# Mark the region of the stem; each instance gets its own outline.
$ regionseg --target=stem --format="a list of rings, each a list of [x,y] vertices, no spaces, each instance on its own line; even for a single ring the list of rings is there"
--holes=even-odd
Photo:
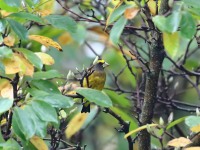
[[[18,95],[17,94],[18,90],[17,87],[19,80],[19,76],[18,72],[15,76],[15,77],[11,83],[13,87],[13,94],[14,100],[17,99]],[[11,131],[10,129],[11,129],[12,120],[13,112],[11,111],[9,111],[8,116],[8,122],[6,130],[6,134],[5,139],[8,139]],[[13,104],[14,107],[15,103],[15,101]]]
[[[125,121],[117,114],[110,109],[109,108],[105,108],[104,112],[107,113],[108,113],[114,117],[114,118],[118,120],[120,125],[122,125],[120,129],[117,131],[121,132],[124,132],[126,135],[129,131],[129,129],[130,123]],[[127,137],[128,144],[129,150],[133,150],[133,141],[130,135],[129,137]]]

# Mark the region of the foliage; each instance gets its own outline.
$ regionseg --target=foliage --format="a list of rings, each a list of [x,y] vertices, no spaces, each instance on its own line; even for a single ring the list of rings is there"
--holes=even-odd
[[[124,0],[101,1],[81,0],[73,1],[49,0],[0,0],[0,119],[1,123],[0,144],[1,149],[56,149],[65,149],[69,148],[80,149],[127,149],[132,150],[139,142],[139,148],[144,147],[158,149],[188,147],[198,148],[198,142],[200,128],[199,109],[199,99],[200,95],[199,84],[199,52],[200,38],[199,34],[200,6],[200,0],[157,0],[134,0],[130,1]],[[87,69],[95,56],[100,56],[111,65],[106,71],[107,79],[104,91],[81,87],[81,83],[87,72]],[[91,102],[91,112],[87,114],[80,112],[84,98]],[[120,135],[122,131],[125,138]],[[147,142],[152,138],[151,144]],[[118,131],[116,135],[114,128]]]

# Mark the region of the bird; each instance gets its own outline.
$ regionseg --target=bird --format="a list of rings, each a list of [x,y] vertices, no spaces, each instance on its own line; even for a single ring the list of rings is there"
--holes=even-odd
[[[93,62],[93,63],[87,70],[86,68],[85,74],[82,81],[82,87],[84,87],[99,90],[101,91],[104,87],[104,86],[106,79],[106,74],[104,69],[108,66],[110,65],[102,59],[97,56]],[[83,102],[83,106],[81,112],[81,113],[85,113],[90,112],[90,102],[84,99]]]

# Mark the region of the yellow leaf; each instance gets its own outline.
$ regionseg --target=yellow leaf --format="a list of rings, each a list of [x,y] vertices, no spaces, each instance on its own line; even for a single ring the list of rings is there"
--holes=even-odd
[[[71,36],[68,32],[66,32],[62,34],[58,39],[59,43],[62,45],[66,45],[72,42],[73,40]]]
[[[156,15],[156,11],[157,13],[156,9],[157,9],[156,5],[156,1],[152,0],[149,0],[147,4],[149,8],[150,12],[153,16]]]
[[[29,35],[29,39],[36,41],[44,45],[44,46],[49,47],[50,46],[55,48],[59,50],[60,51],[62,51],[62,49],[60,45],[58,43],[47,37],[38,35]]]
[[[69,139],[71,137],[80,130],[86,119],[88,115],[88,113],[79,113],[73,118],[72,119],[69,123],[67,129],[65,131],[66,137]]]
[[[32,76],[34,72],[34,68],[32,64],[22,55],[17,53],[14,53],[14,56],[17,63],[19,66],[20,70],[19,74],[20,72],[20,75],[23,75]]]
[[[200,150],[200,147],[187,147],[189,148],[184,148],[184,150]]]
[[[37,150],[48,150],[48,147],[44,141],[44,140],[37,136],[33,136],[30,140],[30,141],[34,146]]]
[[[49,55],[45,53],[41,52],[36,52],[35,54],[40,58],[43,64],[48,65],[53,65],[54,63],[54,59]]]
[[[7,12],[6,10],[0,10],[0,15],[1,13],[2,18],[4,18],[11,14],[11,12]]]
[[[193,132],[197,132],[195,133],[200,132],[200,124],[191,128],[189,129]]]
[[[191,140],[188,139],[184,137],[180,137],[175,139],[174,139],[170,141],[169,141],[167,145],[170,146],[179,148],[177,147],[185,147],[187,145],[192,143]]]
[[[12,59],[5,59],[2,61],[4,65],[5,69],[5,73],[8,74],[14,74],[20,72],[20,68],[14,56],[14,54]]]
[[[2,126],[6,124],[7,122],[7,118],[6,120],[5,118],[1,120],[0,125]]]
[[[175,32],[171,34],[169,33],[163,33],[163,41],[165,49],[172,59],[173,58],[176,56],[179,49],[179,33],[177,32]]]
[[[124,13],[125,18],[128,19],[133,19],[137,14],[140,9],[137,7],[133,7],[131,8],[127,8]]]
[[[131,131],[124,136],[124,138],[126,138],[135,133],[145,129],[148,127],[146,126],[151,127],[160,126],[157,124],[147,124],[149,125],[144,125],[136,129]]]
[[[2,87],[0,89],[0,93],[1,97],[6,98],[13,99],[13,87],[7,79],[5,82],[4,80],[4,83]]]
[[[31,76],[33,75],[34,69],[33,65],[22,55],[17,53],[14,53],[12,59],[5,59],[2,61],[4,65],[5,69],[5,73],[7,74],[11,74],[20,73],[20,75],[24,75]]]
[[[51,13],[51,11],[49,10],[38,10],[37,12],[40,16],[44,17],[50,15]]]
[[[15,38],[11,36],[8,36],[3,39],[5,45],[9,46],[11,46],[9,47],[14,46],[15,40]]]

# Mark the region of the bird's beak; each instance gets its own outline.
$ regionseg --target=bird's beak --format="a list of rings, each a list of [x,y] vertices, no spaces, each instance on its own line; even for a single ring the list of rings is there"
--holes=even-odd
[[[106,61],[103,65],[103,68],[105,68],[109,66],[109,65]]]

